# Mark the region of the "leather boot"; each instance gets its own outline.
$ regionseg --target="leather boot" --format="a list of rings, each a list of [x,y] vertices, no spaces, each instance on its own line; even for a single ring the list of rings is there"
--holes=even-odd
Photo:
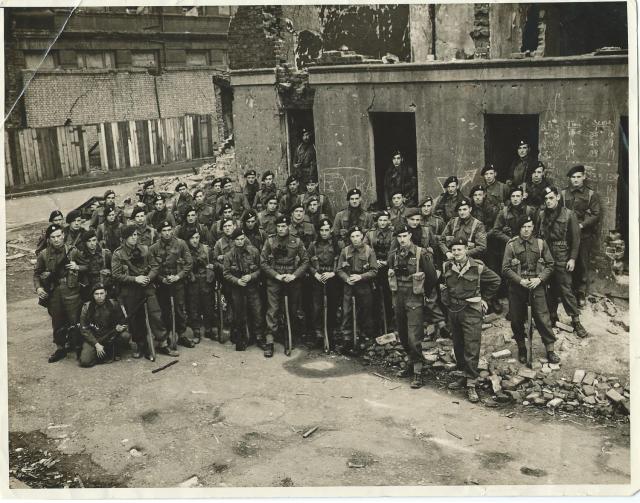
[[[527,358],[528,354],[526,345],[524,341],[515,341],[517,342],[518,350],[518,361],[522,364],[526,364],[527,362]]]
[[[273,343],[266,343],[264,346],[264,351],[263,353],[265,358],[270,358],[273,356],[274,352],[274,347]]]
[[[575,317],[572,321],[573,321],[573,327],[575,332],[577,336],[581,338],[585,338],[589,335],[585,328],[582,325],[579,318]]]

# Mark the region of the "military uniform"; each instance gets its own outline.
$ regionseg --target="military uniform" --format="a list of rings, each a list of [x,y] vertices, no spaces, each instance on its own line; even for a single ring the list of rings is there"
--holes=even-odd
[[[331,345],[333,341],[333,334],[336,328],[337,318],[337,311],[341,292],[340,285],[336,276],[328,280],[324,284],[315,278],[316,273],[321,274],[327,272],[336,272],[336,268],[339,252],[333,238],[325,240],[319,238],[310,244],[308,252],[310,264],[309,269],[311,277],[313,307],[312,324],[316,338],[324,339],[324,299],[326,294],[327,304],[327,331]]]
[[[233,316],[233,298],[231,289],[229,284],[223,280],[223,275],[224,257],[234,246],[233,240],[225,234],[221,232],[221,237],[216,241],[213,250],[213,256],[215,260],[215,265],[218,293],[218,302],[221,302],[221,296],[225,298],[227,308],[223,315],[223,320],[219,323],[228,325],[232,322]],[[222,307],[218,305],[218,311],[222,313]],[[218,337],[222,337],[221,333]]]
[[[209,230],[209,242],[214,246],[224,235],[222,228],[223,224],[226,219],[220,219],[212,225],[212,226]],[[233,219],[236,228],[242,228],[242,222],[237,219]]]
[[[202,223],[196,222],[192,224],[187,222],[186,219],[183,223],[177,226],[174,231],[174,236],[186,242],[188,240],[187,235],[192,231],[197,231],[200,236],[202,243],[209,244],[211,243],[211,238],[210,233],[206,226]]]
[[[462,238],[469,243],[468,248],[468,256],[472,258],[479,258],[483,256],[487,248],[487,240],[484,225],[477,219],[472,216],[464,220],[457,216],[449,221],[439,239],[439,244],[441,252],[445,257],[450,245],[456,239]]]
[[[304,185],[308,179],[312,177],[317,177],[316,149],[314,144],[310,142],[307,143],[303,142],[296,148],[293,167],[296,175]]]
[[[342,249],[338,262],[337,276],[344,281],[343,312],[341,331],[344,345],[350,348],[353,338],[353,317],[356,316],[359,339],[369,339],[375,337],[375,318],[370,314],[374,312],[374,284],[378,271],[377,261],[375,251],[368,245],[364,243],[357,249],[351,244]],[[353,274],[361,275],[362,279],[352,285],[347,284],[348,277]],[[352,311],[352,300],[355,296],[356,302],[356,308],[360,313]],[[357,351],[359,347],[352,348]]]
[[[77,255],[76,261],[79,267],[79,280],[81,287],[81,297],[84,302],[90,300],[91,288],[98,282],[103,283],[107,292],[112,293],[111,284],[111,261],[112,253],[108,249],[98,246],[96,250],[92,254],[85,246]]]
[[[543,178],[540,182],[536,183],[531,180],[527,185],[527,196],[526,203],[530,206],[534,207],[537,210],[544,209],[545,201],[544,197],[546,193],[545,190],[547,187],[551,187],[552,184],[550,182],[547,178]]]
[[[429,227],[437,243],[439,243],[439,239],[446,225],[442,218],[432,213],[431,215],[427,216],[421,213],[421,225],[424,227]],[[445,257],[443,256],[439,246],[434,249],[434,265],[439,269]]]
[[[495,179],[494,182],[490,184],[484,184],[486,196],[485,197],[491,204],[497,208],[501,208],[504,204],[509,198],[509,187],[505,184]]]
[[[176,224],[180,224],[184,222],[186,216],[185,211],[194,205],[194,201],[192,196],[188,193],[179,195],[178,196],[174,205],[173,212],[173,217]]]
[[[82,235],[84,231],[81,226],[78,230],[73,230],[70,226],[66,226],[64,230],[64,237],[65,235],[64,243],[72,247],[77,247],[82,241]]]
[[[537,166],[537,161],[532,156],[528,155],[525,157],[515,159],[511,164],[508,171],[507,180],[511,181],[511,186],[514,187],[526,184],[528,185],[531,175]]]
[[[260,188],[260,185],[258,181],[256,181],[252,184],[245,183],[244,188],[243,186],[242,192],[251,209],[252,208],[257,194]]]
[[[318,213],[323,214],[327,219],[333,220],[334,213],[333,208],[331,202],[328,197],[316,190],[317,191],[311,192],[305,191],[301,196],[301,203],[306,209],[309,202],[314,196],[318,201]]]
[[[116,250],[121,244],[121,232],[123,224],[116,220],[112,223],[106,221],[99,224],[96,230],[96,235],[101,246],[110,250]]]
[[[186,293],[186,304],[188,323],[192,330],[196,341],[201,337],[203,327],[205,337],[212,339],[215,325],[214,304],[215,275],[214,266],[215,257],[213,255],[212,248],[201,241],[196,249],[188,242],[189,251],[192,258],[192,270],[186,277],[185,289]]]
[[[155,228],[145,224],[135,226],[138,234],[138,240],[137,244],[142,245],[149,247],[158,240],[158,234]]]
[[[248,229],[245,223],[242,228],[244,234],[249,241],[257,250],[261,250],[267,238],[267,234],[264,230],[260,228],[258,222],[252,229]]]
[[[253,208],[258,212],[263,212],[266,208],[267,202],[272,196],[279,200],[279,192],[275,184],[273,184],[267,188],[264,184],[263,184],[260,190],[256,194],[253,203]]]
[[[498,212],[493,225],[489,230],[488,236],[490,244],[489,252],[487,255],[487,265],[496,272],[502,271],[502,260],[504,256],[506,243],[513,237],[519,235],[518,221],[523,217],[531,215],[534,219],[534,226],[537,219],[535,213],[535,209],[522,202],[520,205],[516,206],[509,204],[505,206]],[[500,293],[500,297],[504,297],[505,289],[503,284]]]
[[[388,210],[392,227],[395,229],[405,225],[406,221],[406,216],[408,208],[403,204],[398,207],[390,207]]]
[[[197,202],[192,205],[196,213],[198,222],[204,225],[209,229],[216,219],[214,208],[205,202]]]
[[[258,250],[245,240],[245,245],[241,247],[234,246],[224,255],[223,268],[224,279],[230,286],[233,308],[235,333],[233,339],[236,344],[236,349],[243,349],[257,339],[261,339],[264,332],[260,290],[259,285],[260,281],[260,256]],[[250,279],[246,286],[240,286],[238,280],[244,275],[249,275]],[[249,333],[248,341],[246,332],[247,328]]]
[[[97,229],[99,225],[103,224],[106,220],[105,215],[107,207],[103,205],[95,209],[92,214],[89,224],[89,228],[93,229]],[[116,217],[115,222],[125,223],[124,214],[122,210],[114,206],[116,213]]]
[[[157,229],[159,224],[166,221],[170,223],[172,227],[176,227],[176,222],[172,213],[166,207],[159,211],[154,209],[150,213],[146,215],[146,224],[155,229]]]
[[[456,205],[465,198],[459,189],[454,196],[451,195],[447,192],[443,192],[438,198],[434,211],[435,215],[439,216],[446,222],[457,216]]]
[[[278,206],[278,210],[281,214],[289,216],[295,206],[302,203],[303,195],[301,192],[291,193],[288,187],[280,196]]]
[[[402,343],[409,358],[414,375],[419,376],[422,371],[423,358],[421,345],[424,329],[424,298],[429,296],[437,280],[436,272],[430,254],[420,247],[412,243],[407,247],[400,247],[390,252],[388,262],[390,287],[393,293],[393,300],[397,329]],[[416,291],[416,283],[420,283],[421,278],[421,291]]]
[[[495,205],[493,201],[489,200],[485,195],[485,199],[482,204],[478,205],[472,201],[471,212],[473,217],[479,220],[483,223],[485,230],[493,228],[496,218],[501,206]]]
[[[239,218],[247,211],[251,209],[250,205],[243,193],[235,192],[228,193],[224,192],[216,199],[216,214],[220,215],[223,207],[225,204],[229,204],[233,209],[234,215]]]
[[[147,195],[146,192],[141,195],[140,202],[145,206],[145,213],[151,213],[154,209],[154,205],[155,201],[158,195],[155,191]]]
[[[316,238],[316,233],[315,229],[311,223],[307,221],[303,220],[299,222],[294,222],[292,219],[289,227],[289,231],[290,235],[295,236],[301,239],[306,249]]]
[[[384,179],[384,193],[386,205],[391,205],[391,199],[394,194],[400,192],[406,199],[408,204],[413,206],[417,205],[417,193],[418,185],[416,176],[412,173],[413,169],[410,167],[403,164],[397,168],[393,165],[389,166],[385,172]]]
[[[393,308],[391,292],[389,288],[388,275],[388,264],[380,264],[378,270],[376,280],[378,302],[377,305],[383,304],[384,311],[379,311],[380,325],[383,329],[386,315],[386,327],[388,331],[394,326],[393,319]],[[372,247],[375,252],[377,260],[386,263],[391,247],[396,243],[393,229],[390,224],[384,229],[380,229],[377,225],[365,234],[365,243]],[[374,308],[374,312],[378,311]]]
[[[121,352],[119,347],[127,343],[130,337],[126,330],[119,333],[114,331],[116,326],[126,324],[125,316],[117,300],[107,298],[101,306],[92,300],[85,303],[82,307],[80,318],[80,329],[83,339],[79,361],[80,367],[91,367],[100,362],[114,359]],[[104,347],[105,355],[102,359],[97,358],[96,343],[100,343]]]
[[[275,235],[276,231],[276,227],[275,220],[282,215],[277,211],[271,212],[264,210],[258,213],[258,218],[260,226],[265,232],[269,236]]]
[[[373,219],[372,215],[364,210],[360,207],[356,208],[347,207],[347,208],[338,212],[333,223],[333,234],[338,240],[338,247],[343,248],[349,244],[349,240],[347,234],[349,229],[355,226],[359,227],[365,231],[373,227]]]

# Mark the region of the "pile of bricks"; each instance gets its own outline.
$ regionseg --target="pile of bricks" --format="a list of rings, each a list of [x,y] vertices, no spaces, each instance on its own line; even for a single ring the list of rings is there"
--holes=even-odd
[[[370,58],[350,50],[334,50],[330,51],[323,51],[316,64],[320,66],[341,65],[364,64],[381,64],[383,60]]]

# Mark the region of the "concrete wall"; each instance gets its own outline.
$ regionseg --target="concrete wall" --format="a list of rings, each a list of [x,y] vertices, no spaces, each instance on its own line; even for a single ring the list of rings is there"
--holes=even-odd
[[[591,185],[602,195],[604,214],[602,232],[615,227],[615,210],[618,163],[618,124],[621,116],[628,114],[626,59],[608,58],[562,58],[539,61],[481,61],[419,65],[405,65],[338,68],[310,68],[310,83],[315,90],[314,119],[321,188],[331,195],[339,207],[344,205],[344,190],[353,186],[362,187],[369,202],[375,199],[375,180],[369,112],[398,112],[415,110],[417,142],[417,162],[420,197],[442,193],[441,185],[447,176],[456,174],[467,188],[484,162],[484,114],[540,114],[540,156],[563,183],[565,170],[572,165],[581,163],[587,166]]]
[[[474,29],[475,19],[474,4],[442,4],[436,5],[436,59],[441,60],[463,59],[472,58],[475,52],[475,44],[470,34]]]
[[[526,19],[526,12],[529,4],[497,4],[492,4],[489,10],[490,24],[490,54],[491,58],[509,58],[512,53],[520,52],[522,45],[523,30]]]

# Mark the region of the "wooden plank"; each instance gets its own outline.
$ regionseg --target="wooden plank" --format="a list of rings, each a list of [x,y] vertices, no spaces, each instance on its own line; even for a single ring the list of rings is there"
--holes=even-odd
[[[14,187],[13,170],[13,164],[11,160],[11,153],[9,143],[9,132],[5,130],[4,140],[5,150],[5,187]]]
[[[28,184],[32,183],[32,179],[29,165],[30,163],[24,143],[24,138],[23,131],[17,131],[17,141],[22,161],[22,166],[24,177],[24,183]]]
[[[42,174],[44,180],[48,180],[53,179],[53,175],[52,170],[51,163],[49,158],[48,147],[45,136],[46,129],[42,128],[35,128],[36,141],[35,145],[38,151],[41,167]]]
[[[68,163],[69,167],[69,176],[75,176],[77,173],[76,160],[74,151],[73,146],[73,136],[70,132],[68,127],[64,127],[64,137],[65,149]]]
[[[206,152],[207,157],[212,155],[213,146],[212,123],[211,116],[207,114],[206,119],[207,129],[206,127],[207,135],[207,148]]]
[[[88,135],[86,133],[86,128],[82,127],[79,132],[84,163],[84,172],[86,173],[90,171],[90,159],[88,139]],[[93,126],[86,126],[89,127],[95,127]]]
[[[185,131],[184,116],[182,117],[176,118],[176,126],[177,126],[176,130],[178,138],[178,144],[180,153],[180,157],[183,161],[187,156],[186,152],[185,135]]]
[[[128,122],[118,122],[119,136],[120,141],[119,141],[121,156],[121,162],[124,168],[127,168],[131,166],[131,159],[129,149],[129,139]]]
[[[31,151],[35,165],[36,174],[38,181],[44,180],[44,175],[42,169],[38,150],[36,133],[35,129],[28,129],[28,139],[29,147]]]
[[[165,137],[166,137],[165,132],[165,119],[160,119],[157,124],[158,130],[158,136],[160,144],[159,149],[159,153],[161,154],[160,158],[157,163],[159,164],[166,163],[168,159],[166,142]]]
[[[200,116],[195,114],[194,119],[194,150],[196,158],[203,157],[201,156],[200,135]]]
[[[13,178],[16,185],[24,185],[25,181],[24,166],[20,149],[18,134],[18,130],[8,130],[7,136],[8,135],[13,168]]]
[[[115,158],[116,158],[114,149],[113,140],[112,129],[109,123],[105,123],[104,129],[105,133],[105,148],[107,152],[108,159],[110,170],[117,170]]]
[[[134,157],[132,161],[132,166],[138,167],[141,165],[140,156],[140,148],[138,143],[137,130],[137,126],[135,121],[130,121],[129,124],[130,135],[132,143],[132,152]]]
[[[63,144],[63,127],[56,127],[56,144],[60,160],[60,167],[62,172],[62,176],[66,177],[68,173],[68,166]]]
[[[70,154],[69,144],[69,140],[67,128],[63,126],[61,129],[61,136],[63,151],[67,166],[67,171],[66,176],[73,176],[74,172],[73,161]]]
[[[106,148],[106,143],[104,123],[100,123],[98,126],[98,138],[100,155],[101,169],[104,170],[109,170],[109,165],[107,153]]]
[[[83,173],[82,162],[82,149],[80,143],[79,127],[72,127],[71,132],[73,139],[72,143],[74,152],[74,156],[76,164],[76,174],[79,175]]]
[[[29,174],[30,183],[34,183],[38,181],[37,172],[35,161],[33,157],[33,152],[30,143],[30,133],[28,129],[26,129],[21,131],[21,136],[27,161],[28,172]]]
[[[50,150],[51,159],[52,165],[53,178],[56,179],[62,178],[61,161],[60,163],[59,151],[57,147],[57,133],[56,128],[52,127],[51,128],[47,128],[48,132],[47,137]]]
[[[113,147],[115,164],[117,170],[120,170],[122,167],[120,160],[119,136],[118,131],[118,126],[117,122],[110,123],[112,137],[112,141],[111,143]]]
[[[165,163],[174,161],[174,153],[173,138],[171,124],[171,120],[168,118],[163,120],[163,130],[167,152],[165,159]]]
[[[150,164],[148,149],[148,133],[146,128],[147,124],[146,121],[136,121],[136,137],[138,148],[140,166]]]
[[[155,164],[155,142],[154,138],[153,125],[154,121],[148,120],[146,121],[147,125],[148,140],[149,150],[149,158],[150,164]]]
[[[190,129],[191,121],[191,117],[185,114],[184,119],[184,139],[186,155],[187,160],[192,158],[191,137],[191,127]]]

